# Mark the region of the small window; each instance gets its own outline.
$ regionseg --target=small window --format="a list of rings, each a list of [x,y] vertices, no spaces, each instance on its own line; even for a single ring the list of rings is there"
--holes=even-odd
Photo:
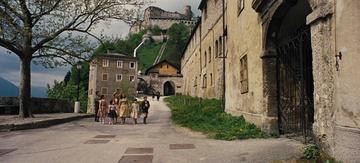
[[[213,84],[213,76],[211,72],[210,74],[210,86],[214,85]]]
[[[248,70],[247,59],[247,55],[243,56],[240,60],[240,78],[241,92],[242,94],[247,93],[249,88],[248,87]]]
[[[103,67],[109,67],[109,60],[107,59],[103,59],[102,62]]]
[[[223,43],[221,35],[219,38],[219,55],[217,56],[221,57],[223,52]]]
[[[123,68],[123,61],[117,61],[117,68]]]
[[[204,67],[206,67],[207,61],[207,52],[205,50],[204,59]]]
[[[218,40],[216,40],[215,45],[215,50],[214,54],[215,52],[215,57],[218,57],[219,55],[219,47]]]
[[[117,74],[116,77],[116,81],[122,81],[122,74]]]
[[[206,88],[207,86],[207,78],[205,73],[203,76],[203,88]]]
[[[102,87],[101,90],[101,94],[103,95],[107,95],[108,93],[108,88],[106,87]]]
[[[130,62],[130,66],[129,64],[130,69],[135,69],[135,62]]]
[[[245,4],[244,0],[238,0],[238,5],[237,3],[238,7],[237,5],[238,10],[238,14],[239,16],[241,12],[242,12],[244,8],[244,2]]]
[[[103,81],[107,81],[108,79],[108,74],[107,73],[103,73],[102,75],[102,79]]]
[[[211,47],[209,47],[209,63],[211,63],[211,58],[212,60],[211,56],[212,58],[211,51]]]
[[[169,68],[168,64],[167,67],[168,68]]]
[[[135,78],[134,76],[130,76],[129,79],[130,82],[133,82]]]

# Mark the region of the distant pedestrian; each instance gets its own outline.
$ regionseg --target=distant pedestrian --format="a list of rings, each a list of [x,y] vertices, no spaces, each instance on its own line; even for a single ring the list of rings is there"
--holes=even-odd
[[[134,120],[134,124],[137,124],[137,120],[140,116],[140,107],[137,101],[137,100],[136,98],[131,106],[132,108],[131,116]]]
[[[99,122],[98,112],[99,110],[99,102],[100,98],[99,91],[96,91],[94,99],[94,108],[95,118],[95,122]]]
[[[150,107],[150,104],[148,100],[147,101],[147,96],[145,96],[144,99],[143,103],[142,101],[140,108],[141,106],[141,110],[144,115],[143,122],[145,124],[147,124],[147,120],[146,122],[148,116],[148,112]]]
[[[161,100],[160,99],[160,92],[157,92],[157,101]]]
[[[155,94],[156,93],[152,92],[152,101],[156,100],[155,99]]]
[[[98,115],[100,119],[100,122],[104,124],[105,124],[105,120],[107,115],[107,108],[108,106],[104,95],[101,95],[99,103],[99,108]]]

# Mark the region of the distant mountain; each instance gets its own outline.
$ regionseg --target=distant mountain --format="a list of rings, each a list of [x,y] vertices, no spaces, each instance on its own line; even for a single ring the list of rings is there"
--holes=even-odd
[[[18,96],[19,92],[18,87],[3,78],[0,77],[0,96]]]
[[[19,90],[17,86],[3,78],[0,77],[0,96],[18,96],[19,94]],[[37,97],[46,98],[47,96],[46,92],[47,88],[45,87],[34,87],[34,85],[31,89],[31,93],[32,97]]]

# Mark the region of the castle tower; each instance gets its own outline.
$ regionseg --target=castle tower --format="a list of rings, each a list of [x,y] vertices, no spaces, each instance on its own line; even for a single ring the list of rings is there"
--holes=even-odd
[[[191,20],[191,19],[193,15],[191,8],[191,6],[190,5],[186,5],[184,9],[185,13],[184,11],[184,15],[185,15],[187,19]]]

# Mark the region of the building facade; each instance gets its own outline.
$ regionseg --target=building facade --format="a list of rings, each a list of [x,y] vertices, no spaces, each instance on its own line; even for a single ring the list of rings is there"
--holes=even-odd
[[[221,99],[224,93],[223,90],[223,58],[223,25],[222,2],[213,0],[206,3],[203,1],[199,8],[202,12],[202,18],[196,24],[192,32],[191,37],[188,42],[187,47],[185,48],[181,62],[181,70],[184,75],[184,94],[199,97]]]
[[[116,53],[106,53],[96,57],[92,60],[90,64],[88,96],[89,103],[87,113],[94,113],[94,100],[96,91],[99,91],[100,95],[104,95],[106,100],[110,101],[114,92],[118,89],[126,95],[131,96],[136,95],[138,77],[137,75],[138,63],[137,58]]]
[[[166,11],[158,7],[153,6],[149,6],[151,7],[146,8],[144,12],[143,20],[139,20],[133,23],[130,28],[130,33],[136,33],[140,32],[140,31],[150,27],[158,26],[160,29],[165,30],[169,29],[173,24],[178,23],[183,23],[189,26],[193,26],[195,23],[193,19],[193,14],[190,6],[185,6],[184,13],[172,12]]]
[[[360,145],[357,140],[360,140],[360,86],[359,81],[360,75],[357,71],[359,58],[355,56],[359,51],[360,33],[356,29],[360,28],[360,1],[352,0],[345,1],[327,0],[227,0],[225,8],[225,19],[221,33],[225,43],[225,67],[220,67],[225,69],[225,111],[237,116],[241,115],[266,131],[278,133],[285,135],[301,135],[308,138],[312,137],[323,149],[336,158],[348,162],[355,162],[360,159]],[[191,42],[187,47],[182,60],[182,72],[184,76],[185,94],[202,97],[211,98],[199,92],[196,87],[186,87],[194,83],[187,78],[197,78],[193,75],[204,70],[190,71],[194,68],[191,63],[203,62],[202,58],[196,56],[196,51],[204,56],[203,46],[199,46],[198,50],[192,50]],[[199,35],[204,36],[211,27],[201,22],[202,27]],[[203,0],[200,6],[204,6],[223,1],[211,0]],[[205,13],[211,13],[211,10],[202,7],[202,21],[206,20]],[[195,40],[195,33],[190,40]],[[216,45],[216,39],[211,43]]]
[[[165,96],[174,95],[178,93],[182,94],[183,90],[183,81],[182,76],[178,67],[166,60],[164,60],[160,62],[147,69],[145,73],[145,76],[139,76],[147,83],[148,83],[153,90],[154,93],[159,92],[160,94]]]

